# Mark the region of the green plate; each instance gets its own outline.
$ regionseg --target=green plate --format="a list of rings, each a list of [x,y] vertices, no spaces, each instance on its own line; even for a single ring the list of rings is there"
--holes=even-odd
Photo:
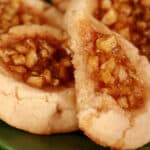
[[[67,134],[54,135],[48,136],[42,136],[29,134],[19,130],[10,127],[4,123],[0,121],[0,149],[3,150],[109,150],[108,148],[104,148],[97,145],[86,137],[80,132],[76,132]],[[149,144],[144,147],[138,150],[150,150],[150,144]]]
[[[103,150],[105,149],[97,145],[90,140],[86,137],[80,132],[76,132],[67,134],[54,135],[48,136],[42,136],[29,134],[19,130],[10,127],[4,123],[0,121],[0,149],[5,150]]]

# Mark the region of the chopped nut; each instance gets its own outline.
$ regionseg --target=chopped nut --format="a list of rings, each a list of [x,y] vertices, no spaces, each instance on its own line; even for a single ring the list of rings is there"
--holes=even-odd
[[[88,64],[93,68],[97,68],[99,63],[99,59],[98,56],[90,56],[88,59]]]
[[[113,36],[109,36],[108,38],[100,38],[96,40],[96,45],[97,49],[104,50],[102,51],[108,52],[112,51],[114,47],[115,48],[117,45],[117,41],[115,37],[116,36],[111,35]]]
[[[31,75],[35,76],[39,76],[39,73],[35,71],[33,71],[32,70]]]
[[[131,107],[135,105],[134,104],[136,103],[136,100],[134,96],[132,95],[130,95],[129,98],[129,103]]]
[[[38,61],[38,57],[36,51],[34,50],[30,50],[26,57],[26,66],[29,68],[33,67],[37,62]]]
[[[41,88],[43,84],[43,78],[38,76],[31,76],[27,79],[27,83],[32,86],[36,87]]]
[[[123,81],[127,79],[127,74],[124,68],[122,67],[120,67],[119,70],[119,76],[118,74],[120,81]]]
[[[69,58],[65,58],[61,60],[61,64],[62,64],[66,67],[70,67],[72,64],[70,59]]]
[[[54,54],[55,50],[54,48],[50,46],[49,49],[47,49],[49,53],[50,57],[51,56]]]
[[[32,16],[28,14],[23,14],[21,17],[23,22],[26,24],[31,23],[32,19]]]
[[[16,44],[15,49],[16,47],[16,49],[19,53],[24,54],[28,52],[28,49],[24,46],[20,44]]]
[[[101,66],[101,69],[106,69],[110,71],[111,72],[112,72],[116,65],[114,58],[112,58],[109,60]]]
[[[48,49],[49,49],[50,45],[49,47],[48,43],[42,40],[40,40],[40,42],[41,48]],[[51,46],[51,48],[52,48],[52,47]]]
[[[123,13],[127,16],[129,16],[130,15],[132,11],[132,7],[129,5],[125,3],[122,4],[120,9],[122,13]]]
[[[48,51],[50,57],[51,56],[54,54],[55,50],[52,46],[48,45],[49,44],[43,41],[41,41],[41,49],[43,50],[44,49]]]
[[[126,97],[122,97],[118,99],[118,101],[119,105],[123,108],[128,108],[129,106],[128,107],[128,102]]]
[[[113,82],[113,78],[110,72],[111,71],[105,70],[104,70],[101,75],[101,77],[102,81],[106,84]]]
[[[40,52],[42,57],[44,58],[48,58],[49,57],[49,53],[46,49],[42,49]]]
[[[112,4],[111,1],[112,0],[102,0],[101,7],[104,9],[110,9]]]
[[[10,59],[1,49],[0,52],[0,58],[6,63],[7,63],[11,60]]]
[[[45,69],[42,75],[46,80],[46,82],[51,83],[52,81],[52,75],[50,70],[46,69]]]
[[[23,74],[27,72],[26,68],[22,66],[10,66],[10,68],[12,71],[16,71],[18,73]]]
[[[36,46],[32,39],[28,39],[27,38],[26,43],[30,48],[31,49],[35,51],[36,51]]]
[[[130,40],[130,30],[127,26],[126,28],[124,28],[120,30],[119,31],[120,34],[127,39]]]
[[[5,50],[4,51],[5,55],[10,56],[17,54],[16,53],[16,51],[9,49]]]
[[[54,79],[53,82],[53,86],[58,86],[60,82],[59,79]]]
[[[102,21],[103,23],[107,25],[111,25],[115,23],[117,20],[117,14],[115,10],[113,9],[111,9],[103,16]]]
[[[24,65],[25,63],[25,56],[16,54],[17,55],[13,55],[12,58],[13,61],[15,65]]]

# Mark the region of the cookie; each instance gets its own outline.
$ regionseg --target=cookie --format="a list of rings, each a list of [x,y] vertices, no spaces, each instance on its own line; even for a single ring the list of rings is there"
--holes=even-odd
[[[79,127],[87,136],[98,144],[108,147],[119,149],[134,149],[142,146],[150,141],[150,128],[149,130],[150,122],[150,93],[149,95],[150,87],[150,65],[147,57],[140,55],[138,49],[120,35],[114,32],[94,17],[94,13],[98,5],[98,1],[82,0],[77,1],[72,1],[66,15],[66,23],[68,32],[70,36],[70,46],[74,53],[73,62],[75,69],[75,79],[78,110]]]
[[[62,30],[52,27],[44,25],[22,25],[11,28],[7,34],[2,34],[0,37],[0,59],[1,57],[0,66],[0,82],[2,86],[0,88],[0,119],[12,126],[32,133],[39,134],[48,134],[69,132],[73,131],[77,129],[76,106],[74,85],[73,68],[71,61],[70,53],[65,49],[68,49],[64,45],[66,39],[66,35]]]

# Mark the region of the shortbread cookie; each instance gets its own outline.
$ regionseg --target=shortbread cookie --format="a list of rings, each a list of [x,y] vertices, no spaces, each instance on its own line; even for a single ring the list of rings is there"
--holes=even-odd
[[[73,67],[71,61],[71,55],[65,43],[66,39],[65,33],[60,30],[53,27],[48,26],[32,25],[24,25],[11,28],[7,34],[2,34],[0,37],[0,79],[1,88],[0,86],[0,119],[6,122],[10,125],[23,130],[33,133],[40,134],[44,134],[61,133],[73,131],[77,129],[76,107],[74,86]]]
[[[80,129],[90,138],[97,143],[108,147],[119,149],[134,149],[142,146],[150,141],[150,79],[150,65],[148,60],[145,56],[141,56],[138,49],[122,37],[109,29],[95,18],[94,13],[98,4],[98,0],[77,0],[72,2],[66,16],[66,23],[70,38],[70,45],[74,53],[73,62],[75,69],[76,93],[77,97],[79,125]]]

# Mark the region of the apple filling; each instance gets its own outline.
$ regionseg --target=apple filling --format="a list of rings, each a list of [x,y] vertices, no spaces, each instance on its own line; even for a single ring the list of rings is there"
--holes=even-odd
[[[69,53],[64,49],[66,48],[61,47],[62,43],[61,42],[51,41],[47,38],[42,38],[37,36],[33,38],[26,38],[14,40],[13,43],[5,44],[1,44],[0,49],[0,57],[3,62],[11,73],[16,75],[22,81],[23,81],[31,86],[39,88],[44,88],[60,86],[66,86],[73,81],[73,66],[71,62],[71,57]]]
[[[146,56],[150,60],[150,12],[150,0],[100,0],[99,3],[99,7],[94,15],[105,24],[115,31],[123,36],[127,39],[131,41],[136,46],[140,49],[140,53]]]
[[[138,76],[136,69],[133,66],[123,50],[118,44],[116,37],[113,35],[98,35],[97,39],[95,41],[95,49],[92,54],[90,54],[88,61],[91,68],[93,68],[91,75],[92,80],[95,80],[95,90],[102,93],[105,93],[113,97],[122,108],[127,110],[134,109],[141,107],[142,104],[143,106],[144,98],[144,87]]]
[[[0,2],[0,33],[2,33],[7,32],[10,27],[23,24],[30,24],[34,23],[39,24],[46,24],[46,19],[37,12],[34,11],[33,8],[28,7],[24,5],[21,1],[17,0],[7,0],[9,1],[4,1]]]

